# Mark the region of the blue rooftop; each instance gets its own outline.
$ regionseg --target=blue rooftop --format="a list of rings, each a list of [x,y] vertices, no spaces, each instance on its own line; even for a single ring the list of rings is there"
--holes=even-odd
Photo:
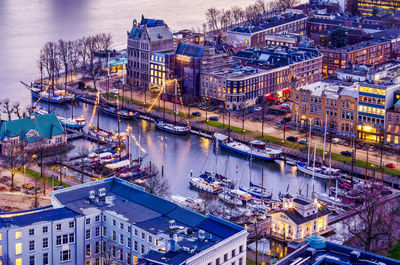
[[[204,47],[196,45],[192,45],[188,44],[180,43],[177,48],[176,53],[176,54],[180,55],[184,55],[189,57],[202,58],[203,56],[204,51]]]
[[[60,220],[68,218],[73,218],[80,215],[79,214],[69,209],[65,208],[61,208],[43,207],[44,208],[39,208],[26,211],[8,213],[0,214],[0,228],[12,226],[22,227],[31,225],[36,223],[43,222],[48,222]]]

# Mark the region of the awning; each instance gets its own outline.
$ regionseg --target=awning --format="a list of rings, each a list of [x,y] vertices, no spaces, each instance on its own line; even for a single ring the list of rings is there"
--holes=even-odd
[[[268,100],[278,100],[278,98],[274,96],[270,95],[266,97]]]
[[[283,94],[290,94],[291,93],[291,89],[285,89],[284,91],[283,89]]]

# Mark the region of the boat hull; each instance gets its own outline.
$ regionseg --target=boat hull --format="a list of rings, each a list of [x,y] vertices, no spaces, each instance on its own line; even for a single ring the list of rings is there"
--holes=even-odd
[[[258,155],[255,153],[246,152],[236,148],[230,146],[222,142],[217,143],[222,147],[228,150],[239,154],[245,156],[252,156],[252,158],[253,158],[266,161],[273,161],[277,159],[278,157],[279,156],[275,157],[265,156]]]
[[[102,108],[100,108],[99,111],[110,116],[122,118],[120,119],[133,119],[135,118],[134,114],[133,116],[121,114],[121,113],[119,114],[114,111],[108,109]]]
[[[35,92],[31,91],[32,98],[37,99],[43,102],[46,102],[54,104],[60,104],[67,103],[67,100],[63,99],[56,99],[48,98],[43,96],[42,98],[41,95]]]
[[[155,123],[155,127],[158,129],[171,133],[179,135],[185,135],[189,133],[190,131],[189,127],[187,130],[175,130],[169,127],[165,126],[164,125],[164,124]]]
[[[239,191],[240,190],[244,192],[247,192],[249,194],[253,197],[257,199],[261,199],[261,195],[257,193],[255,193],[251,191],[241,187],[239,187]],[[265,195],[263,194],[262,198],[265,199],[269,200],[272,199],[272,193],[268,192],[265,192]]]
[[[308,169],[303,166],[301,166],[297,165],[297,170],[304,173],[310,176],[314,176],[321,179],[328,180],[330,179],[333,180],[337,179],[338,176],[332,175],[324,174],[317,172],[313,172],[313,171]]]

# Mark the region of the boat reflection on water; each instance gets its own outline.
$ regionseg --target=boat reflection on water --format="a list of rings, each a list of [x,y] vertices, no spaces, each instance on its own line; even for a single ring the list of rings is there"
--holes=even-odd
[[[262,261],[262,255],[268,256],[270,258],[274,258],[279,259],[285,257],[287,254],[288,249],[287,245],[278,241],[272,239],[262,238],[258,240],[258,253],[259,251],[261,257],[260,258]],[[248,243],[248,248],[255,251],[256,249],[256,244],[257,243],[253,242],[249,244]]]

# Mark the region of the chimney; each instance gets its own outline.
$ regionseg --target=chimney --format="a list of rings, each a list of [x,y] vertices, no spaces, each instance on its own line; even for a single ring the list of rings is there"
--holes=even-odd
[[[172,230],[175,228],[175,220],[170,220],[169,223],[169,229]]]
[[[199,230],[198,232],[198,236],[199,240],[204,240],[205,238],[205,231],[203,230]]]
[[[178,236],[175,232],[172,236],[172,239],[170,241],[170,251],[176,252],[177,251],[181,248],[180,247],[178,243]]]
[[[95,199],[95,192],[96,191],[92,190],[90,191],[89,192],[89,200],[94,201]]]

